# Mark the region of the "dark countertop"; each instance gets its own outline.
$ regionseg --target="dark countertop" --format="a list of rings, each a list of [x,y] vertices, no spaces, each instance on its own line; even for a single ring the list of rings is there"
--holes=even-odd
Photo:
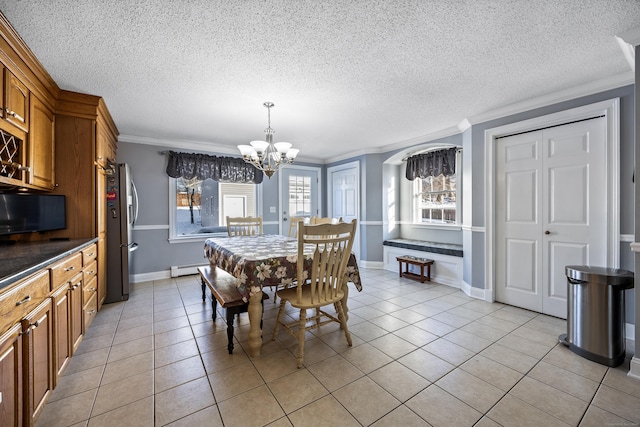
[[[93,243],[97,242],[98,238],[88,239],[74,239],[66,241],[49,241],[18,243],[12,245],[0,246],[0,290],[13,284],[17,281],[34,273],[42,269],[74,252],[76,252]]]
[[[462,245],[433,242],[409,239],[391,239],[383,241],[383,245],[415,250],[453,256],[462,257],[463,255]]]

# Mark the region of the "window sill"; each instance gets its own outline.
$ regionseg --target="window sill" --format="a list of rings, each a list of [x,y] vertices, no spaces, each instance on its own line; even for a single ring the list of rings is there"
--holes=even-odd
[[[191,243],[204,243],[205,240],[209,238],[220,237],[228,237],[227,233],[215,233],[210,234],[204,234],[194,235],[175,237],[169,238],[168,240],[170,244]]]
[[[440,224],[420,223],[410,223],[409,225],[413,227],[427,229],[434,229],[452,231],[460,231],[462,228],[461,224]]]

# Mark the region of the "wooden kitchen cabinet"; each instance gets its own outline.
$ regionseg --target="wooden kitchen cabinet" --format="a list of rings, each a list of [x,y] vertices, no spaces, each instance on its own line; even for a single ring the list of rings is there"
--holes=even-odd
[[[68,363],[72,355],[71,350],[70,324],[71,316],[71,307],[70,288],[67,286],[61,286],[58,290],[53,293],[51,297],[53,302],[53,346],[55,373],[53,378],[54,382],[53,387],[57,386],[57,377],[62,374]]]
[[[26,371],[25,380],[25,425],[32,426],[39,416],[54,386],[54,379],[52,317],[52,304],[50,298],[46,298],[42,303],[22,320],[22,330],[24,342],[23,355],[24,364],[22,369]]]
[[[23,131],[28,131],[29,97],[29,90],[26,85],[19,80],[9,69],[4,68],[4,119],[11,123]]]
[[[54,114],[43,102],[38,99],[35,95],[31,94],[30,99],[30,130],[28,135],[27,164],[29,168],[27,175],[26,184],[44,190],[53,190],[55,181],[55,171]]]
[[[0,404],[0,418],[3,426],[12,427],[23,426],[23,367],[22,369],[23,360],[22,325],[19,322],[0,336],[0,391],[1,395]]]

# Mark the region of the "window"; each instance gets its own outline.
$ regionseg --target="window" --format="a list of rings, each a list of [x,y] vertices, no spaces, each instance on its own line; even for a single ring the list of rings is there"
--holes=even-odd
[[[449,175],[441,174],[437,176],[431,176],[423,178],[416,178],[413,182],[414,208],[414,223],[420,224],[441,225],[455,225],[460,223],[459,207],[458,200],[460,200],[459,188],[458,184],[460,171],[460,153],[456,153],[456,173]]]
[[[206,235],[227,234],[226,223],[226,216],[257,216],[257,186],[253,184],[223,183],[208,179],[203,181],[197,179],[189,180],[182,178],[171,179],[170,188],[174,194],[170,194],[170,198],[173,202],[171,207],[172,211],[170,218],[171,237],[178,239]]]

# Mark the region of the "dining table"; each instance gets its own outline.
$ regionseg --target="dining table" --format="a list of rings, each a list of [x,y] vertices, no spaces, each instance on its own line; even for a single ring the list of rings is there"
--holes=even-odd
[[[262,234],[250,236],[225,236],[208,238],[204,244],[204,255],[212,266],[218,267],[232,274],[237,280],[237,288],[244,302],[248,302],[248,310],[250,326],[248,341],[248,352],[251,357],[259,357],[262,344],[261,320],[262,316],[262,288],[266,286],[284,287],[294,285],[297,275],[298,239],[277,234]],[[353,283],[358,291],[363,290],[355,254],[351,252],[346,269],[346,281]],[[305,261],[304,268],[311,270],[311,258],[315,245],[307,244],[304,249]],[[345,316],[348,320],[348,285],[343,286],[344,297],[341,302]]]

